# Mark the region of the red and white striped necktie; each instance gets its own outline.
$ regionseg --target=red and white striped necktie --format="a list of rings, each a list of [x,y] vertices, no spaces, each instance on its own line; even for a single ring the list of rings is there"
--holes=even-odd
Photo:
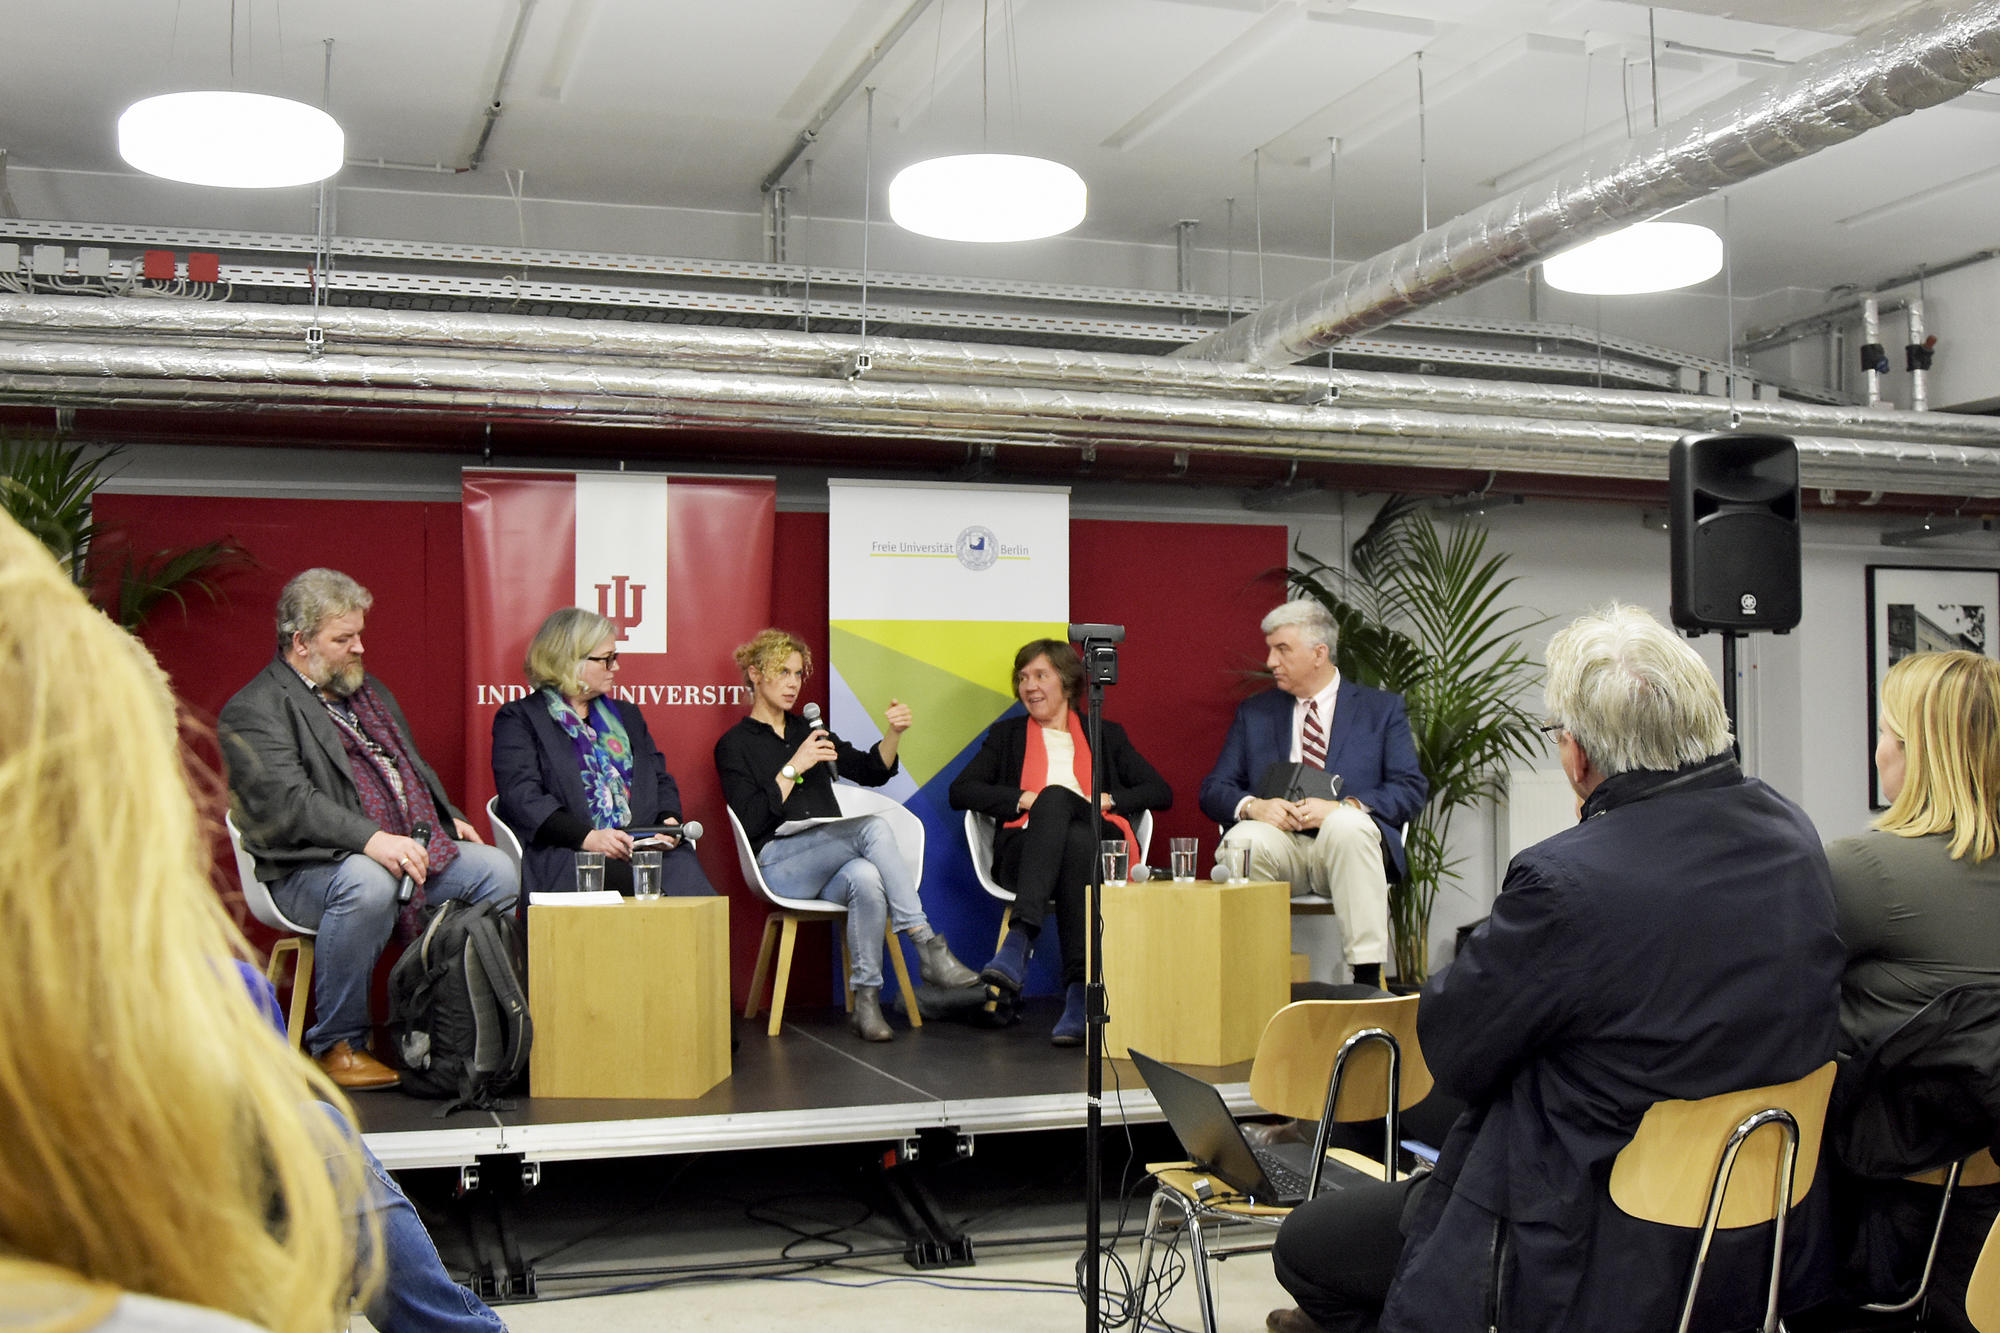
[[[1326,760],[1326,745],[1325,734],[1320,721],[1317,699],[1308,699],[1302,735],[1301,752],[1303,762],[1324,769]]]

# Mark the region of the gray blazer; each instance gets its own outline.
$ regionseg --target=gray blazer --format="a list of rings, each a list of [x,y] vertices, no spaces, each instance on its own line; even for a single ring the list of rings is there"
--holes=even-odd
[[[365,814],[341,737],[322,703],[288,664],[276,657],[227,703],[219,717],[219,739],[232,797],[232,812],[259,879],[270,883],[306,866],[337,860],[362,851],[379,826]],[[414,766],[440,812],[453,819],[465,818],[449,801],[436,774],[419,755],[401,709],[385,684],[370,678],[397,726]]]

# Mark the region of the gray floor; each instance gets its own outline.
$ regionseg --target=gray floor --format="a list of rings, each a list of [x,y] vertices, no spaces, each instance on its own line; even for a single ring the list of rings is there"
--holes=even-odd
[[[897,1221],[874,1149],[852,1146],[545,1165],[542,1184],[509,1209],[514,1239],[537,1273],[538,1298],[495,1305],[511,1327],[524,1333],[625,1333],[626,1329],[735,1328],[749,1316],[760,1326],[811,1326],[825,1331],[894,1329],[1073,1330],[1083,1327],[1084,1308],[1074,1286],[1083,1226],[1083,1137],[1077,1131],[982,1136],[970,1161],[947,1160],[937,1144],[917,1170],[946,1218],[973,1240],[975,1264],[920,1272],[904,1261],[905,1234]],[[1136,1271],[1147,1200],[1143,1162],[1176,1156],[1165,1128],[1153,1125],[1128,1140],[1121,1130],[1104,1136],[1105,1232],[1125,1225],[1106,1279],[1108,1312],[1115,1311]],[[491,1218],[454,1200],[447,1172],[415,1172],[403,1177],[455,1275],[499,1253]],[[1290,1303],[1273,1279],[1267,1254],[1237,1257],[1214,1268],[1220,1329],[1245,1333],[1262,1328],[1267,1310]],[[1148,1328],[1200,1327],[1193,1281],[1184,1276]]]

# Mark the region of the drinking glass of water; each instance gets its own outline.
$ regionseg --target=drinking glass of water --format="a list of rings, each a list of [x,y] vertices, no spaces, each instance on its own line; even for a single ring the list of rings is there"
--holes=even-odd
[[[1199,839],[1192,837],[1175,837],[1170,840],[1171,871],[1173,880],[1177,882],[1193,882],[1196,878]]]
[[[642,901],[658,899],[662,894],[663,864],[664,853],[657,849],[634,850],[632,861],[634,899]]]
[[[1128,844],[1124,839],[1103,841],[1100,846],[1102,859],[1103,881],[1107,884],[1125,884],[1129,877],[1129,853]]]
[[[578,892],[596,892],[605,888],[605,865],[603,853],[580,851],[575,854],[576,870],[576,888]]]

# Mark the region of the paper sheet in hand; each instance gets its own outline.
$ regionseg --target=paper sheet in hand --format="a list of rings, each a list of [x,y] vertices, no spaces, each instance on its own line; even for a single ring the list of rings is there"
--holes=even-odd
[[[862,813],[788,821],[781,824],[774,833],[773,837],[784,837],[816,827],[844,822],[852,822],[872,818],[875,812]]]

